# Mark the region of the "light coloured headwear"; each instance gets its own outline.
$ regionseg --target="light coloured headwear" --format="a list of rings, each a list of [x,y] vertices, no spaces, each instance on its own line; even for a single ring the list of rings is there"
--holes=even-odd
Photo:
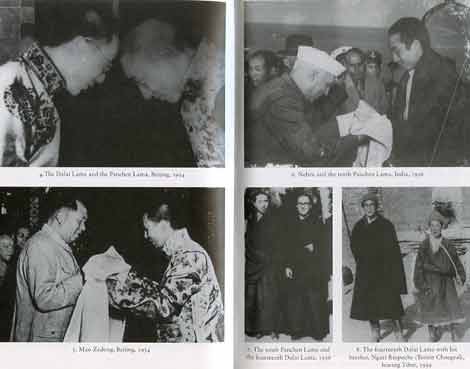
[[[443,226],[447,225],[448,221],[444,216],[437,211],[435,210],[433,210],[430,215],[429,218],[429,223],[431,223],[431,221],[436,221],[440,222],[442,226]]]
[[[336,49],[331,52],[330,56],[336,60],[338,56],[339,56],[346,53],[352,49],[352,47],[350,46],[342,46]]]
[[[309,64],[313,66],[317,67],[330,73],[337,77],[346,71],[345,70],[344,66],[338,62],[333,58],[325,52],[315,48],[303,46],[299,46],[297,57],[297,61]]]

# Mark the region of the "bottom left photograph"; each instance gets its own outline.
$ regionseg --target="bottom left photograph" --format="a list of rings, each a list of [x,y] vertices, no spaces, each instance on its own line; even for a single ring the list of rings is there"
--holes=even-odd
[[[223,188],[0,188],[0,342],[219,342],[224,340],[224,289],[225,197]]]

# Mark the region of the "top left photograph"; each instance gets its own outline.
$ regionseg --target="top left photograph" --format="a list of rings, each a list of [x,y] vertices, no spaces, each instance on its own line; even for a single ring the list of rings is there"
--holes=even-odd
[[[43,166],[50,167],[225,167],[225,3],[212,1],[104,0],[0,0],[0,166],[11,167]]]

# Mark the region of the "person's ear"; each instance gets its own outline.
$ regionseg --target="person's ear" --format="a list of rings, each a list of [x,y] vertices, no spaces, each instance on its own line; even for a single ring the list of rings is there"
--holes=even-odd
[[[57,222],[61,225],[66,221],[68,214],[67,210],[64,208],[58,210],[55,216]]]
[[[415,39],[415,41],[414,39],[410,45],[410,48],[408,49],[415,51],[422,50],[420,41]]]

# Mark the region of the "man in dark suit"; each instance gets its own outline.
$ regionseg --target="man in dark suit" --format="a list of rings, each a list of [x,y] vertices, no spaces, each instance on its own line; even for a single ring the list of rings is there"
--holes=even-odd
[[[394,61],[400,65],[406,70],[399,84],[397,94],[392,111],[392,118],[394,133],[393,164],[400,166],[455,165],[459,158],[459,150],[464,146],[452,140],[452,145],[446,145],[439,135],[444,126],[446,134],[458,128],[456,119],[459,94],[454,95],[454,90],[458,92],[458,78],[455,65],[446,58],[438,54],[431,48],[429,34],[423,22],[416,18],[400,18],[388,31],[390,47]]]

